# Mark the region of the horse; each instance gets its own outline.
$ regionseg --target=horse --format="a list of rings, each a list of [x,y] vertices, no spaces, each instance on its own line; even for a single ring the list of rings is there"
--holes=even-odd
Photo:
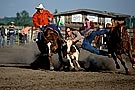
[[[129,58],[132,65],[133,69],[135,69],[135,61],[133,59],[132,55],[132,51],[131,47],[130,38],[126,29],[127,28],[122,28],[122,24],[118,23],[120,22],[115,22],[115,27],[112,27],[109,33],[108,46],[108,51],[112,56],[112,57],[115,62],[116,68],[119,69],[120,69],[120,67],[117,61],[117,57],[121,62],[121,63],[123,66],[126,72],[126,74],[131,74],[131,73],[130,69],[126,66],[126,63],[123,59],[122,54],[128,55]]]
[[[58,54],[59,60],[62,64],[62,62],[63,60],[61,52],[62,42],[61,38],[60,37],[58,32],[51,27],[49,26],[47,26],[43,31],[41,36],[41,40],[37,42],[37,44],[38,48],[41,53],[41,55],[46,55],[48,57],[50,66],[50,70],[54,70],[53,61],[52,63],[52,58],[53,54]]]
[[[73,44],[72,40],[65,40],[66,44],[67,45],[63,46],[63,56],[69,60],[70,68],[71,72],[73,70],[77,71],[82,70],[84,69],[80,67],[82,66],[79,65],[78,59],[79,61],[79,56],[80,52],[79,47],[78,47],[74,44]]]

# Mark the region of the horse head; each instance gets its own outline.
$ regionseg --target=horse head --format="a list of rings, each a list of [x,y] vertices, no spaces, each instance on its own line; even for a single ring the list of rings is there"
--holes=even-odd
[[[60,38],[58,34],[53,28],[49,27],[48,27],[43,31],[44,43],[47,44],[50,49],[51,52],[53,53],[57,53],[57,50],[59,46],[60,42],[60,40],[59,42]],[[48,44],[49,43],[51,44]]]

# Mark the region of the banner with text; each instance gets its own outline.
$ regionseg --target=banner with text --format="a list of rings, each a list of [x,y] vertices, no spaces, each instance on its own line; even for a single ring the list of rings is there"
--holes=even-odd
[[[90,20],[88,21],[98,22],[98,17],[97,16],[87,15],[87,18]]]
[[[75,14],[73,15],[72,16],[72,22],[82,22],[82,14]]]

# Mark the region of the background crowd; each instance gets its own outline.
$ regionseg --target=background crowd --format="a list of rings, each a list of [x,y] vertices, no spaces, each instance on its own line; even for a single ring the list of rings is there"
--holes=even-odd
[[[14,23],[15,22],[10,22],[10,25],[9,26],[1,25],[0,28],[0,48],[11,47],[15,46],[16,45],[23,45],[29,42],[28,37],[28,31],[33,29],[31,28],[33,27],[24,26],[20,27],[16,27]]]

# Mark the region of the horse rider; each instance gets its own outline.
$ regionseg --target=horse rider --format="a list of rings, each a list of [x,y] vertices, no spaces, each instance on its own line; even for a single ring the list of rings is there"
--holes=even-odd
[[[77,47],[78,45],[77,44],[81,45],[82,48],[89,51],[90,52],[96,54],[105,56],[109,56],[107,51],[99,50],[98,50],[92,46],[91,45],[91,44],[93,40],[96,35],[102,35],[108,33],[108,30],[105,29],[101,30],[94,31],[90,32],[90,34],[86,37],[82,36],[79,31],[73,31],[73,29],[68,27],[66,30],[67,36],[66,37],[74,42],[72,43],[76,43]]]
[[[39,4],[35,9],[37,10],[34,14],[32,18],[33,22],[33,25],[34,23],[35,27],[40,28],[41,31],[38,33],[38,37],[37,37],[36,41],[40,41],[41,39],[41,37],[42,33],[41,33],[47,26],[51,27],[58,32],[61,38],[63,38],[61,32],[60,31],[55,24],[51,23],[53,19],[53,15],[47,10],[44,8],[43,4]]]

